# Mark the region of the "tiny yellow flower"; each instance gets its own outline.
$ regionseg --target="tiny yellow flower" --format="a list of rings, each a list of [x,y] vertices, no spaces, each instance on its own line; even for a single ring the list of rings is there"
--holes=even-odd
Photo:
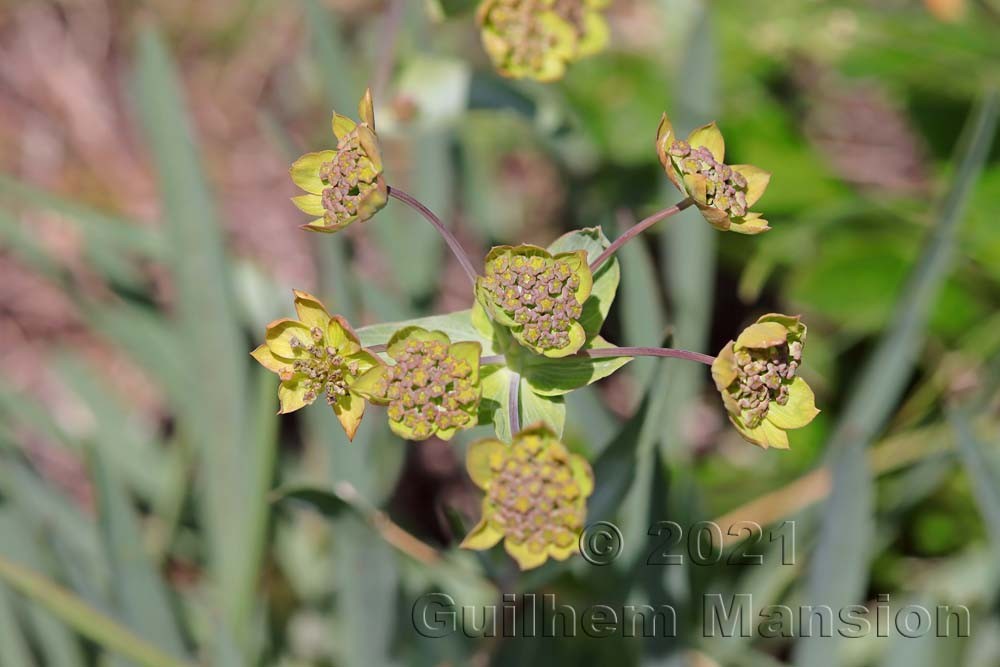
[[[309,153],[299,158],[290,169],[291,176],[296,185],[307,193],[291,200],[304,212],[318,217],[302,227],[312,231],[333,233],[341,230],[356,220],[364,221],[370,218],[387,203],[388,193],[375,128],[371,91],[367,90],[359,105],[360,124],[335,112],[332,121],[333,132],[338,141],[336,149]]]
[[[591,294],[593,278],[588,265],[586,251],[580,250],[553,255],[543,248],[529,245],[501,246],[492,249],[485,260],[485,275],[477,280],[477,295],[484,308],[494,321],[509,328],[517,342],[539,354],[555,358],[576,353],[586,341],[586,332],[579,321],[584,303]]]
[[[608,40],[609,30],[600,11],[607,5],[606,0],[485,0],[479,5],[478,15],[483,45],[498,71],[505,76],[516,78],[533,78],[540,81],[552,81],[562,77],[569,62],[598,52],[604,48]]]
[[[479,365],[482,348],[479,342],[452,342],[445,333],[412,326],[397,331],[388,342],[386,352],[395,363],[390,366],[379,364],[360,377],[352,388],[373,402],[388,405],[389,426],[398,436],[411,440],[422,440],[435,436],[447,441],[459,430],[477,425],[481,388],[479,380]]]
[[[814,395],[808,384],[796,374],[801,361],[807,329],[798,316],[767,314],[743,331],[738,338],[725,346],[712,365],[712,375],[728,412],[730,420],[744,439],[763,448],[787,449],[789,445],[786,430],[801,428],[810,423],[819,412],[815,405]]]
[[[481,440],[470,446],[467,457],[467,469],[474,483],[486,492],[482,505],[482,517],[461,544],[463,548],[481,550],[490,548],[504,539],[506,551],[523,571],[540,566],[550,557],[562,561],[574,553],[586,518],[586,500],[594,488],[593,472],[584,457],[570,453],[547,426],[538,424],[527,428],[515,435],[510,445],[491,439]]]
[[[725,153],[724,138],[714,122],[694,130],[686,140],[677,139],[668,116],[664,114],[657,129],[656,146],[660,161],[668,177],[677,188],[691,198],[706,220],[717,229],[745,234],[759,234],[771,228],[761,214],[748,211],[762,196],[771,178],[770,173],[751,165],[727,165],[723,162]]]
[[[318,397],[323,396],[334,411],[349,439],[353,439],[365,410],[365,399],[353,390],[353,384],[358,376],[380,363],[375,356],[363,349],[356,335],[346,321],[340,316],[331,316],[320,301],[308,293],[294,290],[295,306],[299,320],[284,318],[267,324],[266,341],[250,354],[264,367],[278,374],[280,381],[279,390],[280,414],[290,413],[314,402]]]

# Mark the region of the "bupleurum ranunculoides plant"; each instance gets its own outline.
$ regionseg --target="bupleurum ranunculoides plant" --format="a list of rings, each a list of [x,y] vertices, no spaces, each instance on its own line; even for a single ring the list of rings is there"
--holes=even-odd
[[[541,81],[553,81],[563,76],[569,63],[601,51],[608,43],[609,29],[601,11],[607,6],[609,0],[482,0],[477,13],[484,48],[499,73],[511,78],[531,78]]]
[[[334,114],[338,150],[307,154],[292,166],[292,177],[313,199],[295,201],[307,213],[324,216],[304,227],[333,233],[375,214],[391,197],[414,209],[438,230],[469,278],[471,309],[409,321],[363,327],[356,334],[342,318],[330,315],[314,296],[295,291],[296,320],[278,320],[267,326],[266,341],[252,353],[261,364],[278,374],[281,413],[292,412],[324,396],[352,438],[368,402],[385,407],[391,431],[407,440],[450,439],[461,430],[492,423],[497,437],[478,441],[468,448],[467,467],[473,482],[485,492],[482,515],[461,546],[486,550],[502,541],[521,570],[573,554],[586,519],[586,502],[596,483],[589,464],[560,441],[565,419],[564,395],[610,375],[636,356],[682,358],[708,365],[729,417],[740,437],[763,448],[789,448],[788,431],[806,426],[818,414],[811,389],[799,375],[807,329],[798,316],[767,314],[748,327],[716,357],[691,351],[657,347],[619,347],[599,336],[614,299],[620,277],[616,250],[655,223],[694,205],[714,228],[755,235],[769,229],[760,214],[749,211],[765,191],[771,175],[753,166],[724,164],[724,140],[714,122],[697,129],[684,140],[677,139],[665,114],[656,132],[655,149],[668,176],[685,198],[645,218],[610,242],[599,228],[580,229],[561,236],[547,248],[529,245],[495,247],[487,254],[481,274],[443,222],[413,196],[385,183],[374,127],[371,94],[367,91],[360,105],[361,124]],[[555,13],[558,2],[484,1],[489,22],[530,7]],[[574,7],[595,10],[600,3],[575,2]],[[591,21],[582,14],[568,14],[575,21]],[[521,416],[532,422],[522,429]]]

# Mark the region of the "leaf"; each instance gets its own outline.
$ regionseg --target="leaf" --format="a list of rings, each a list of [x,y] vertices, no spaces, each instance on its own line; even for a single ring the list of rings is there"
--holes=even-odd
[[[185,654],[181,633],[171,608],[166,587],[144,550],[142,536],[132,507],[119,481],[107,466],[100,451],[95,448],[89,452],[90,473],[96,489],[99,522],[110,567],[113,573],[111,584],[121,617],[132,630],[169,654],[180,657]]]
[[[252,597],[258,582],[256,568],[247,564],[258,556],[249,548],[255,527],[249,525],[245,508],[250,500],[248,487],[256,472],[247,472],[244,402],[248,364],[245,340],[238,326],[233,287],[220,226],[193,141],[175,69],[162,38],[154,27],[148,26],[139,32],[136,79],[139,115],[150,147],[165,212],[165,238],[173,282],[177,292],[176,310],[183,351],[177,359],[187,382],[187,391],[178,407],[181,431],[201,448],[202,475],[201,503],[213,590],[218,592],[224,622],[239,640],[246,639],[249,615],[244,602]]]
[[[511,442],[513,436],[510,426],[509,409],[508,409],[512,371],[506,367],[496,367],[481,376],[482,395],[480,403],[480,423],[492,421],[497,438],[505,442]]]
[[[860,439],[839,447],[832,465],[832,492],[823,509],[818,542],[812,552],[803,594],[803,605],[828,605],[834,609],[841,609],[864,600],[873,540],[875,535],[874,512],[874,489],[866,457],[866,443]],[[794,664],[803,667],[837,667],[845,662],[843,637],[801,637],[794,646]]]
[[[432,331],[441,331],[449,336],[452,342],[470,341],[482,343],[483,349],[483,356],[495,354],[492,339],[488,339],[471,323],[471,310],[465,310],[446,314],[419,318],[396,322],[377,324],[360,328],[356,331],[363,345],[367,347],[386,344],[396,331],[411,326],[417,326]]]
[[[521,371],[525,380],[534,393],[543,396],[558,396],[587,385],[610,375],[631,361],[631,357],[619,357],[592,359],[573,356],[555,359],[548,358],[540,355],[525,355]],[[603,349],[616,347],[598,335],[582,349]]]
[[[520,387],[520,420],[522,428],[538,423],[543,422],[551,427],[558,438],[562,437],[566,416],[566,408],[564,399],[560,396],[543,396],[532,391],[531,386],[522,377]]]
[[[269,495],[270,502],[276,505],[303,505],[311,508],[328,518],[338,517],[346,510],[352,510],[351,505],[334,491],[307,484],[294,484],[275,489]]]
[[[34,667],[36,663],[33,657],[23,632],[17,621],[14,606],[14,599],[5,585],[0,585],[0,663],[7,665],[20,665],[24,667]]]
[[[583,311],[580,321],[587,333],[589,338],[597,335],[600,331],[613,303],[620,279],[620,270],[617,258],[613,258],[604,262],[594,275],[594,281],[591,295],[583,305]],[[560,237],[548,247],[552,254],[584,249],[588,254],[588,262],[593,262],[610,243],[600,227],[590,227],[570,232]]]
[[[657,280],[656,268],[646,246],[638,239],[633,239],[618,251],[621,261],[623,283],[619,302],[623,335],[623,344],[629,346],[646,346],[659,344],[663,337],[666,326],[666,315],[663,308],[660,287]],[[648,388],[659,362],[656,358],[634,359],[629,371],[636,376],[642,389]]]
[[[995,464],[995,460],[987,456],[987,451],[984,444],[974,433],[969,415],[964,410],[954,410],[949,413],[949,419],[955,433],[961,460],[971,481],[973,496],[983,518],[987,534],[994,551],[996,560],[1000,560],[1000,472]]]
[[[78,632],[98,645],[146,667],[192,667],[192,664],[171,657],[132,633],[117,622],[82,601],[76,596],[32,570],[15,563],[0,555],[0,577],[13,589],[37,602]]]

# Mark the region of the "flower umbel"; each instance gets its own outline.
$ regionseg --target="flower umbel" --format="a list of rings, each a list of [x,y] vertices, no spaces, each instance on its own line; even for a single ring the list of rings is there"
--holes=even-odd
[[[423,440],[435,435],[444,440],[450,439],[457,431],[477,425],[481,389],[479,379],[479,361],[482,349],[479,342],[464,342],[452,343],[446,334],[417,327],[407,327],[397,332],[387,344],[387,353],[395,362],[392,366],[382,364],[370,370],[358,380],[353,388],[374,402],[387,404],[390,427],[398,436],[412,440]]]
[[[551,255],[547,250],[534,246],[497,246],[488,254],[485,264],[485,275],[478,280],[477,293],[488,313],[499,323],[510,328],[511,333],[520,344],[548,357],[563,357],[577,352],[586,341],[586,333],[579,321],[584,303],[590,295],[594,280],[587,263],[587,253],[582,250]]]
[[[299,158],[292,166],[290,171],[294,183],[308,193],[294,198],[293,202],[304,212],[318,217],[302,228],[322,232],[337,232],[357,220],[366,221],[386,204],[388,195],[374,123],[371,92],[367,90],[359,105],[360,123],[334,112],[332,123],[333,132],[338,141],[337,149],[309,153]]]
[[[482,517],[461,544],[463,548],[481,550],[490,548],[505,538],[505,549],[522,570],[538,567],[548,559],[566,560],[574,551],[586,517],[586,498],[593,492],[594,480],[590,465],[583,457],[569,452],[548,427],[540,424],[525,429],[515,435],[510,445],[491,439],[478,441],[470,447],[467,458],[467,469],[474,483],[486,492],[482,505]]]
[[[751,165],[728,165],[724,163],[725,147],[724,138],[714,122],[694,130],[686,140],[678,139],[669,118],[664,113],[657,131],[656,146],[660,161],[670,179],[679,190],[690,196],[707,221],[716,228],[746,234],[757,234],[771,229],[760,213],[750,212],[749,208],[760,199],[770,180],[770,173]]]
[[[296,290],[294,301],[299,320],[281,319],[272,322],[267,326],[266,341],[250,354],[266,368],[277,373],[281,381],[278,390],[281,414],[292,412],[312,403],[322,395],[334,410],[349,439],[353,438],[365,410],[365,400],[353,390],[353,383],[358,376],[379,363],[372,353],[363,350],[357,337],[346,321],[339,316],[331,316],[320,301],[308,293]]]
[[[786,430],[801,428],[810,423],[819,411],[815,406],[813,392],[806,382],[796,375],[801,360],[807,329],[797,316],[767,314],[743,331],[736,341],[729,341],[712,365],[713,378],[726,406],[731,421],[745,440],[762,447],[789,448]]]
[[[604,48],[608,39],[608,28],[599,10],[607,4],[605,0],[484,0],[479,6],[478,15],[484,47],[501,75],[517,78],[532,78],[542,81],[552,81],[562,77],[569,62],[597,52]]]

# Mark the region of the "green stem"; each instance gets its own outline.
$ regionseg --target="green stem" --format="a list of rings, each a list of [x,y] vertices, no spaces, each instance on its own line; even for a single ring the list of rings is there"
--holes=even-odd
[[[520,375],[512,371],[509,386],[509,392],[508,409],[511,434],[512,437],[520,431],[519,406],[519,397]]]

